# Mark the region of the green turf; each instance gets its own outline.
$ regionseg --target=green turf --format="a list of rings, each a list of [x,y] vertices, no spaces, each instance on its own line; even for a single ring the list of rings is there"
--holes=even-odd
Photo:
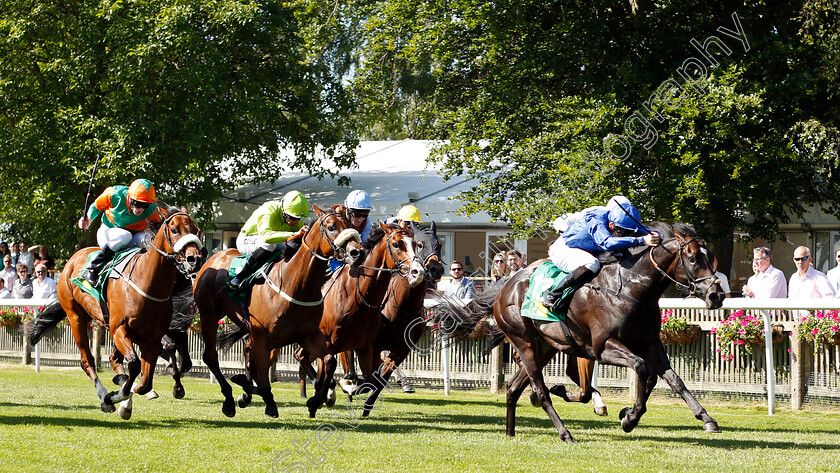
[[[156,376],[156,388],[162,397],[151,401],[135,395],[134,417],[129,421],[101,412],[91,383],[80,369],[47,369],[35,374],[31,367],[1,366],[0,375],[0,472],[95,471],[191,472],[196,471],[284,471],[399,472],[510,471],[546,472],[587,471],[837,471],[840,466],[840,410],[821,408],[794,412],[784,409],[769,417],[764,405],[707,401],[705,406],[723,429],[721,434],[708,434],[681,401],[659,398],[653,400],[638,429],[627,435],[620,429],[616,413],[629,402],[625,395],[608,396],[609,417],[594,417],[589,406],[556,402],[559,414],[579,443],[569,445],[560,441],[544,412],[520,399],[517,436],[512,439],[504,436],[505,396],[476,392],[457,392],[446,398],[441,391],[419,390],[416,394],[386,393],[370,418],[344,423],[349,411],[342,403],[331,411],[320,410],[316,419],[310,419],[292,384],[273,385],[281,419],[265,418],[261,399],[229,420],[221,414],[219,386],[197,378],[186,378],[187,398],[178,401],[171,396],[172,378]],[[317,446],[319,431],[326,450]],[[102,376],[110,381],[111,372],[103,372]]]

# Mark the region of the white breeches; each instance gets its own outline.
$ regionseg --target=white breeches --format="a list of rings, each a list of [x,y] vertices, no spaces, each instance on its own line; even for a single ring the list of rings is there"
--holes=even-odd
[[[571,248],[565,245],[565,241],[561,236],[549,246],[549,259],[559,268],[565,271],[570,272],[579,267],[586,267],[596,274],[600,268],[600,263],[595,256],[584,250],[577,248]]]
[[[260,248],[270,251],[274,251],[280,248],[280,244],[271,244],[267,243],[260,238],[259,235],[246,236],[245,234],[240,232],[236,241],[236,248],[244,255],[250,255]]]
[[[143,231],[134,233],[128,230],[120,228],[110,228],[102,224],[97,232],[97,241],[100,248],[108,247],[116,252],[120,251],[129,247],[140,246],[142,242],[147,236]]]

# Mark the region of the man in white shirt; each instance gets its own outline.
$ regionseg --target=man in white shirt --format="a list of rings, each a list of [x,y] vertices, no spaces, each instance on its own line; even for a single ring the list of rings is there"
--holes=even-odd
[[[835,252],[835,261],[837,261],[837,266],[826,273],[828,279],[832,285],[836,295],[837,295],[840,290],[840,247]]]
[[[742,289],[742,293],[744,297],[757,298],[786,298],[788,289],[784,274],[772,265],[772,253],[770,249],[766,247],[754,248],[753,269],[755,274],[748,279],[747,284]]]
[[[793,258],[798,271],[790,277],[788,294],[790,298],[829,298],[834,297],[835,291],[825,274],[815,269],[812,265],[812,260],[809,249],[803,245],[795,249]]]
[[[36,278],[32,281],[33,289],[33,299],[43,299],[58,300],[56,282],[51,278],[46,275],[47,269],[44,264],[39,264],[35,266],[35,272]]]
[[[12,296],[11,291],[5,287],[5,280],[2,278],[0,278],[0,299],[10,299]]]
[[[34,270],[34,266],[35,260],[34,255],[28,251],[26,244],[24,242],[20,242],[18,251],[19,255],[17,263],[19,264],[23,263],[27,266],[29,274],[32,275]]]
[[[449,281],[442,281],[437,288],[445,294],[460,299],[465,300],[473,299],[476,294],[476,287],[474,282],[464,276],[463,266],[460,261],[455,260],[450,263],[450,273],[453,278]]]

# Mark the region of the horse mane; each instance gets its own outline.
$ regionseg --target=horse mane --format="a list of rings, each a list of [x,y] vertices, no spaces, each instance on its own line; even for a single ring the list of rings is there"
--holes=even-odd
[[[675,232],[690,237],[697,237],[698,235],[695,229],[692,225],[681,223],[668,224],[663,222],[655,221],[645,225],[651,230],[659,232],[662,236],[663,240],[668,239],[675,238]]]
[[[368,237],[368,241],[363,244],[364,248],[367,250],[371,250],[381,241],[385,234],[385,232],[382,228],[377,225],[373,227]],[[397,229],[401,228],[397,224],[391,223],[392,224],[387,224],[390,228]]]
[[[157,207],[163,214],[163,221],[170,213],[181,212],[180,208],[169,205],[162,201],[157,201]],[[149,234],[153,237],[156,235],[162,224],[162,222],[147,221],[148,223],[145,233]]]

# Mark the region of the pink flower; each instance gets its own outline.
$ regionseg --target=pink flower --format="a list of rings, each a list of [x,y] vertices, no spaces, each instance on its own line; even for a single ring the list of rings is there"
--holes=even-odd
[[[812,329],[811,333],[815,335],[819,333],[819,329],[815,328],[816,329]]]
[[[836,326],[832,326],[829,330],[836,333],[836,332],[840,331],[840,326],[834,325]]]
[[[790,353],[794,353],[791,351],[793,350],[789,348],[788,350],[787,348],[787,352]]]
[[[745,332],[745,330],[743,329],[739,329],[737,333],[740,335],[743,335]]]

